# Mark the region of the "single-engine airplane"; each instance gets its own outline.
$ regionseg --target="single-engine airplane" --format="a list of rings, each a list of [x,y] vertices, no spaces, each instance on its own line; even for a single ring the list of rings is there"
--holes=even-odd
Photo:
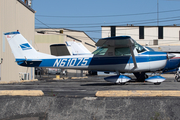
[[[92,54],[82,55],[55,56],[39,52],[37,52],[29,42],[18,32],[10,32],[4,34],[6,37],[14,55],[18,65],[26,67],[52,67],[66,69],[90,70],[105,71],[110,71],[118,73],[116,76],[112,76],[104,78],[106,81],[120,84],[124,84],[132,78],[121,74],[124,73],[132,73],[142,76],[141,72],[143,73],[150,72],[154,72],[162,70],[166,64],[167,60],[174,56],[174,55],[163,52],[148,51],[140,45],[129,36],[121,36],[98,39],[100,40],[95,45],[100,47]],[[165,80],[162,76],[156,75],[145,79],[145,81],[151,82],[155,84],[159,84]]]

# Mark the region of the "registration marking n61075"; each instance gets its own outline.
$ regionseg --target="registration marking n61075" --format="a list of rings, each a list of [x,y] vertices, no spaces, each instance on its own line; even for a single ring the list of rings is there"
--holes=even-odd
[[[53,67],[59,67],[74,66],[84,66],[88,65],[89,58],[62,58],[60,59],[56,59],[53,65]]]

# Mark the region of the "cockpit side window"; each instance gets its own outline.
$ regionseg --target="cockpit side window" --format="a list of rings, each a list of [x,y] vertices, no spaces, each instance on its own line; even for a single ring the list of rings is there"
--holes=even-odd
[[[128,47],[122,47],[120,48],[115,48],[115,56],[130,56],[131,55],[130,48]]]
[[[99,48],[93,52],[93,54],[98,55],[105,55],[106,51],[107,53],[108,48],[104,47],[100,47],[102,48]]]

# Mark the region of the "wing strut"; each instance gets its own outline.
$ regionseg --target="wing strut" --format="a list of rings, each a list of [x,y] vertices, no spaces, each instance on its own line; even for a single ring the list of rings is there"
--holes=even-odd
[[[137,68],[137,64],[136,60],[133,49],[133,45],[131,41],[132,40],[129,40],[130,48],[131,53],[134,65],[134,68]]]

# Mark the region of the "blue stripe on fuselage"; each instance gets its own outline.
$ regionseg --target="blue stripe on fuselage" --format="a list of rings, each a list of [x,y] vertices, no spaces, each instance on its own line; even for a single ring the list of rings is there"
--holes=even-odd
[[[98,56],[94,55],[93,57],[85,57],[84,59],[82,55],[82,57],[74,58],[66,58],[48,59],[42,59],[42,61],[32,61],[32,63],[30,59],[28,59],[27,62],[25,62],[26,60],[23,61],[23,59],[16,59],[16,61],[22,61],[17,63],[19,64],[19,65],[31,67],[68,67],[83,66],[100,65],[111,65],[122,64],[133,63],[133,60],[131,56],[127,56],[111,57]],[[153,56],[152,52],[151,54],[144,54],[136,56],[136,61],[137,63],[150,62],[164,60],[166,60],[166,54],[162,54],[162,52],[159,52],[159,56],[156,52]]]

